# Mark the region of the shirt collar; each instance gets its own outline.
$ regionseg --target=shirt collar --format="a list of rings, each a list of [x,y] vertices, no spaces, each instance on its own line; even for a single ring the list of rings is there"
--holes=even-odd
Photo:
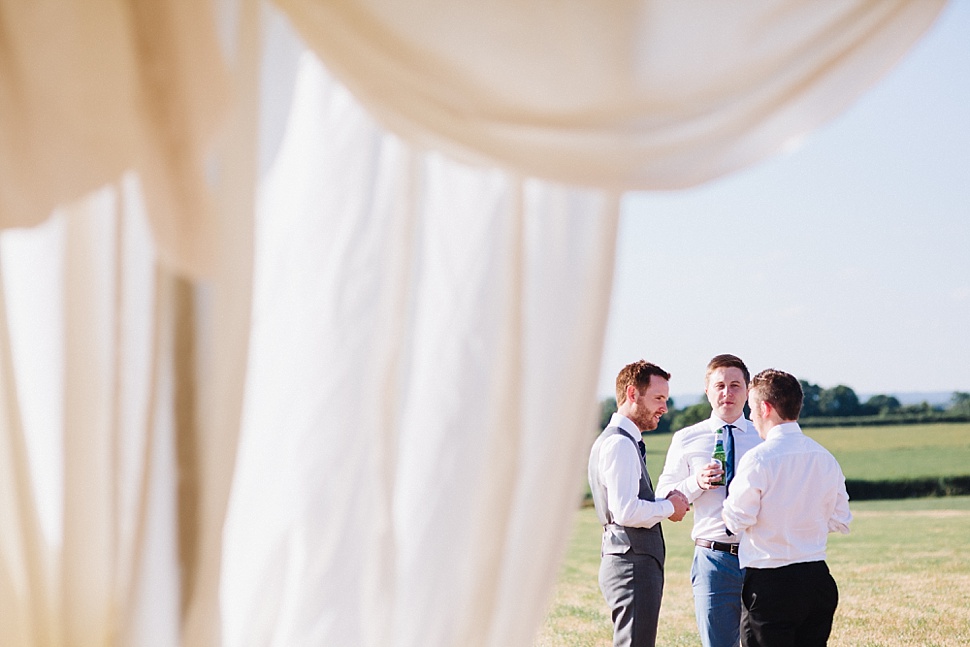
[[[802,433],[800,426],[797,422],[784,422],[772,428],[766,435],[766,440],[772,438],[777,438],[785,436],[789,436]]]
[[[748,422],[742,413],[737,420],[729,423],[722,420],[713,413],[710,418],[711,424],[711,430],[714,431],[729,424],[733,426],[737,429],[743,432],[748,431]]]
[[[618,413],[613,413],[610,422],[608,426],[617,426],[631,435],[636,440],[641,440],[641,433],[635,424],[629,418]]]

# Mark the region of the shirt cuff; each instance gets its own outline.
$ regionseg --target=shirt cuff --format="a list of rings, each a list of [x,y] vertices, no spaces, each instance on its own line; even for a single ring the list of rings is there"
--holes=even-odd
[[[663,517],[666,518],[674,514],[675,510],[673,503],[666,499],[664,499],[660,502],[664,505],[664,512]]]

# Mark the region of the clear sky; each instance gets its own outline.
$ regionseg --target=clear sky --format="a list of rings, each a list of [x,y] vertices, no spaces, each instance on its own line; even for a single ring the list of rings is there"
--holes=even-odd
[[[615,375],[624,364],[642,357],[672,372],[671,394],[701,394],[705,364],[715,353],[739,354],[753,372],[773,366],[826,388],[844,383],[860,393],[970,390],[970,0],[952,0],[936,23],[904,60],[844,114],[815,132],[795,151],[695,189],[679,192],[630,194],[624,203],[611,308],[599,387],[600,396],[612,394]]]

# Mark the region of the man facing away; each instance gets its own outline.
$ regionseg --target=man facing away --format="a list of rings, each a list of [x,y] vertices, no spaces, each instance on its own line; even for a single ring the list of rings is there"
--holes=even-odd
[[[838,590],[825,562],[827,533],[837,531],[847,535],[851,519],[844,477],[838,462],[822,445],[803,434],[797,422],[804,396],[798,380],[790,374],[769,368],[752,378],[748,394],[752,422],[765,442],[751,450],[739,463],[731,491],[723,506],[723,518],[729,530],[740,535],[739,558],[745,573],[742,595],[742,645],[748,647],[802,646],[809,647],[826,645],[838,600]]]
[[[738,537],[727,530],[722,519],[722,505],[733,484],[734,467],[747,452],[762,441],[754,427],[743,415],[750,375],[745,363],[735,355],[723,354],[711,359],[706,370],[705,391],[712,408],[711,418],[680,430],[674,434],[667,452],[664,470],[658,480],[657,494],[661,496],[674,489],[683,492],[694,509],[694,524],[691,536],[695,543],[691,575],[697,625],[703,647],[737,647],[740,639],[741,599],[743,572],[738,559]],[[711,459],[719,429],[725,446],[726,458],[723,468]],[[718,485],[723,475],[726,486]]]
[[[658,366],[641,360],[623,367],[616,379],[617,409],[608,425],[593,444],[590,455],[588,476],[596,512],[604,528],[599,578],[600,588],[611,610],[614,627],[614,645],[618,647],[654,647],[663,587],[664,543],[660,522],[664,518],[680,522],[689,507],[683,494],[673,491],[664,499],[656,499],[645,463],[645,452],[640,433],[655,429],[667,408],[670,375]]]

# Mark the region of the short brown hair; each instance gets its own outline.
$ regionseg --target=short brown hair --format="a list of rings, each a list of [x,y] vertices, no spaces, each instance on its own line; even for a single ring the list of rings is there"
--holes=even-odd
[[[741,359],[736,356],[729,354],[720,354],[711,359],[707,367],[705,378],[705,382],[709,381],[710,376],[716,369],[732,367],[740,369],[742,371],[746,386],[751,380],[749,370]]]
[[[758,400],[768,403],[777,410],[782,420],[797,420],[803,404],[803,390],[798,380],[791,374],[773,369],[766,369],[757,374],[751,382],[749,390],[755,392]]]
[[[655,364],[643,360],[639,360],[623,367],[616,378],[616,395],[617,405],[621,405],[625,402],[627,387],[633,385],[639,390],[649,387],[650,377],[655,375],[665,380],[669,381],[671,375]]]

